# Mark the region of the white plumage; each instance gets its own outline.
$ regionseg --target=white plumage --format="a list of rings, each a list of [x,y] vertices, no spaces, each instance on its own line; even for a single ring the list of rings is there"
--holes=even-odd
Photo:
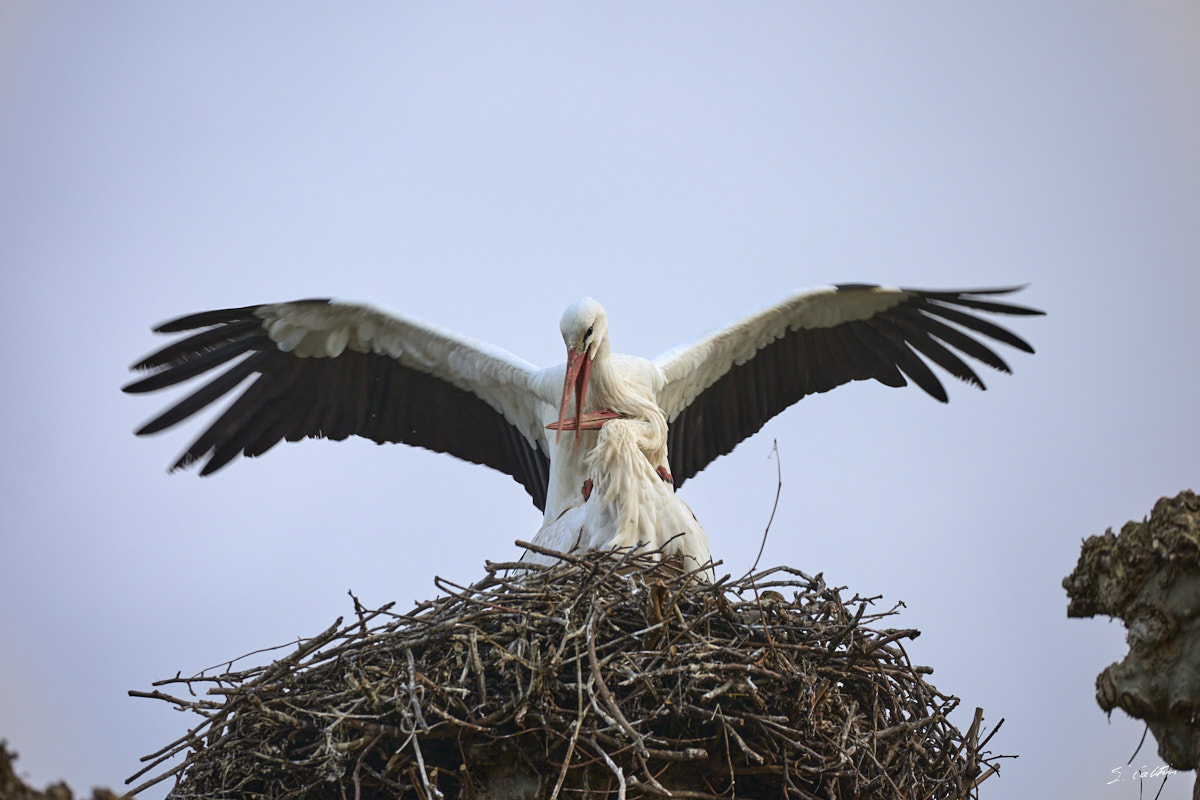
[[[632,394],[621,401],[621,418],[604,421],[584,459],[585,480],[579,495],[554,519],[548,516],[532,542],[549,549],[567,553],[642,547],[663,552],[666,557],[679,557],[686,571],[698,570],[712,561],[706,533],[690,507],[677,495],[665,465],[668,428],[665,417],[655,403]],[[521,557],[526,562],[549,564],[553,559],[531,551]],[[714,579],[711,567],[698,573],[706,580]]]
[[[691,557],[708,560],[703,529],[672,490],[759,429],[767,420],[801,398],[855,380],[875,379],[889,386],[904,386],[910,378],[936,399],[946,401],[945,390],[924,359],[983,389],[983,383],[959,353],[1008,373],[1008,366],[983,340],[990,339],[1033,353],[1026,341],[984,318],[980,312],[1030,316],[1042,312],[994,299],[1015,289],[932,291],[846,284],[801,292],[650,360],[611,353],[605,309],[588,298],[569,306],[559,325],[568,351],[568,364],[542,370],[499,348],[434,326],[355,304],[318,300],[241,307],[194,314],[158,326],[157,332],[197,331],[134,364],[150,374],[124,388],[137,394],[174,385],[233,361],[228,369],[143,426],[137,433],[151,434],[178,423],[234,389],[248,376],[258,376],[177,460],[175,469],[207,458],[200,474],[213,473],[238,455],[258,456],[283,439],[365,437],[375,441],[410,443],[502,470],[521,483],[544,514],[543,541],[567,537],[566,513],[588,533],[589,547],[654,542],[679,531]],[[583,485],[591,478],[596,495],[583,501]]]

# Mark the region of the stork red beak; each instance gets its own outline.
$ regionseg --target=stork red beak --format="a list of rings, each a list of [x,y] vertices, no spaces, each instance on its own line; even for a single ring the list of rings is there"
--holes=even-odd
[[[571,397],[572,388],[574,388],[576,416],[570,421],[574,423],[569,429],[576,430],[576,449],[579,444],[579,433],[590,373],[592,359],[585,353],[580,353],[568,347],[566,373],[557,426],[556,443],[566,425],[568,408]]]
[[[598,430],[608,421],[621,418],[621,414],[607,409],[602,409],[586,413],[580,416],[569,419],[564,422],[552,422],[545,426],[547,429],[560,431],[564,429],[571,430]]]

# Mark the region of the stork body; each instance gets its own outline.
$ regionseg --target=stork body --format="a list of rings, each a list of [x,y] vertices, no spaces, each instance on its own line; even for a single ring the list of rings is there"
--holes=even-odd
[[[584,459],[585,479],[582,491],[555,517],[548,516],[533,541],[544,547],[565,553],[642,547],[681,559],[685,571],[700,570],[700,576],[712,581],[712,568],[703,569],[711,560],[707,537],[701,524],[686,503],[676,494],[665,464],[668,425],[659,407],[646,398],[627,393],[616,405],[622,409],[617,418],[603,421]],[[528,551],[521,560],[537,563],[551,563],[552,558]]]
[[[136,394],[175,385],[232,361],[231,367],[140,428],[138,435],[154,433],[177,424],[234,389],[247,377],[258,376],[186,450],[173,467],[186,467],[207,458],[200,474],[215,472],[238,455],[259,456],[280,441],[316,437],[338,440],[355,434],[376,441],[410,443],[504,471],[523,485],[549,525],[580,503],[581,487],[590,475],[611,493],[626,484],[645,494],[650,488],[675,488],[759,429],[768,419],[804,397],[851,381],[872,379],[896,388],[912,380],[937,400],[947,401],[945,390],[925,359],[981,389],[984,384],[959,353],[1008,373],[1008,366],[985,342],[990,339],[1033,353],[1028,342],[985,318],[985,314],[1032,315],[1043,312],[995,299],[1015,289],[932,291],[848,284],[803,291],[649,360],[611,353],[605,309],[588,298],[569,306],[560,323],[568,363],[544,371],[492,345],[362,305],[319,300],[241,307],[190,315],[158,326],[158,333],[194,332],[133,365],[150,374],[124,388]],[[593,418],[604,411],[608,419],[648,424],[656,414],[668,424],[666,437],[636,436],[645,464],[593,454],[603,430]],[[672,481],[665,487],[642,480],[643,466]],[[664,499],[654,508],[672,513],[683,507]]]

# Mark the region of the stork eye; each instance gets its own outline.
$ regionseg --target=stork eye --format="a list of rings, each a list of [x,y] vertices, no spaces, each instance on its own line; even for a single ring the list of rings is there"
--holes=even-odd
[[[585,339],[589,338],[593,333],[594,326],[590,326],[587,331],[585,335]]]

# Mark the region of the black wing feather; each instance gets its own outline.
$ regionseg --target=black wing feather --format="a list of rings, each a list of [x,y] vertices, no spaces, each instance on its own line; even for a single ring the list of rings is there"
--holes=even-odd
[[[241,334],[221,344],[198,351],[198,355],[185,360],[181,360],[174,369],[163,369],[125,387],[125,391],[132,393],[140,393],[158,390],[193,378],[245,353],[246,349],[242,346],[247,339],[251,338],[251,334]]]
[[[924,312],[942,317],[984,335],[1023,351],[1031,354],[1035,351],[1026,341],[1010,331],[994,323],[939,303],[930,302],[919,306]]]
[[[912,349],[902,331],[892,325],[887,324],[884,318],[876,317],[868,321],[868,327],[878,335],[878,346],[883,348],[903,374],[930,395],[941,402],[948,402],[948,397],[943,386],[931,369]]]
[[[996,370],[1006,373],[1012,373],[1007,363],[997,354],[983,343],[944,322],[939,318],[925,314],[911,308],[901,308],[894,316],[898,321],[902,319],[907,321],[915,327],[923,330],[950,346]]]
[[[894,388],[906,386],[908,382],[894,363],[871,345],[866,323],[859,321],[855,321],[833,329],[845,343],[849,364],[856,370],[851,376],[850,380],[863,380],[874,379],[887,386]]]
[[[187,396],[166,411],[137,430],[137,435],[146,435],[159,432],[184,420],[230,391],[261,367],[267,359],[266,354],[260,352],[245,358],[192,394]]]
[[[954,376],[982,389],[986,389],[985,385],[973,369],[943,344],[932,337],[928,331],[913,323],[911,319],[901,316],[880,318],[880,325],[892,326],[911,347]]]

